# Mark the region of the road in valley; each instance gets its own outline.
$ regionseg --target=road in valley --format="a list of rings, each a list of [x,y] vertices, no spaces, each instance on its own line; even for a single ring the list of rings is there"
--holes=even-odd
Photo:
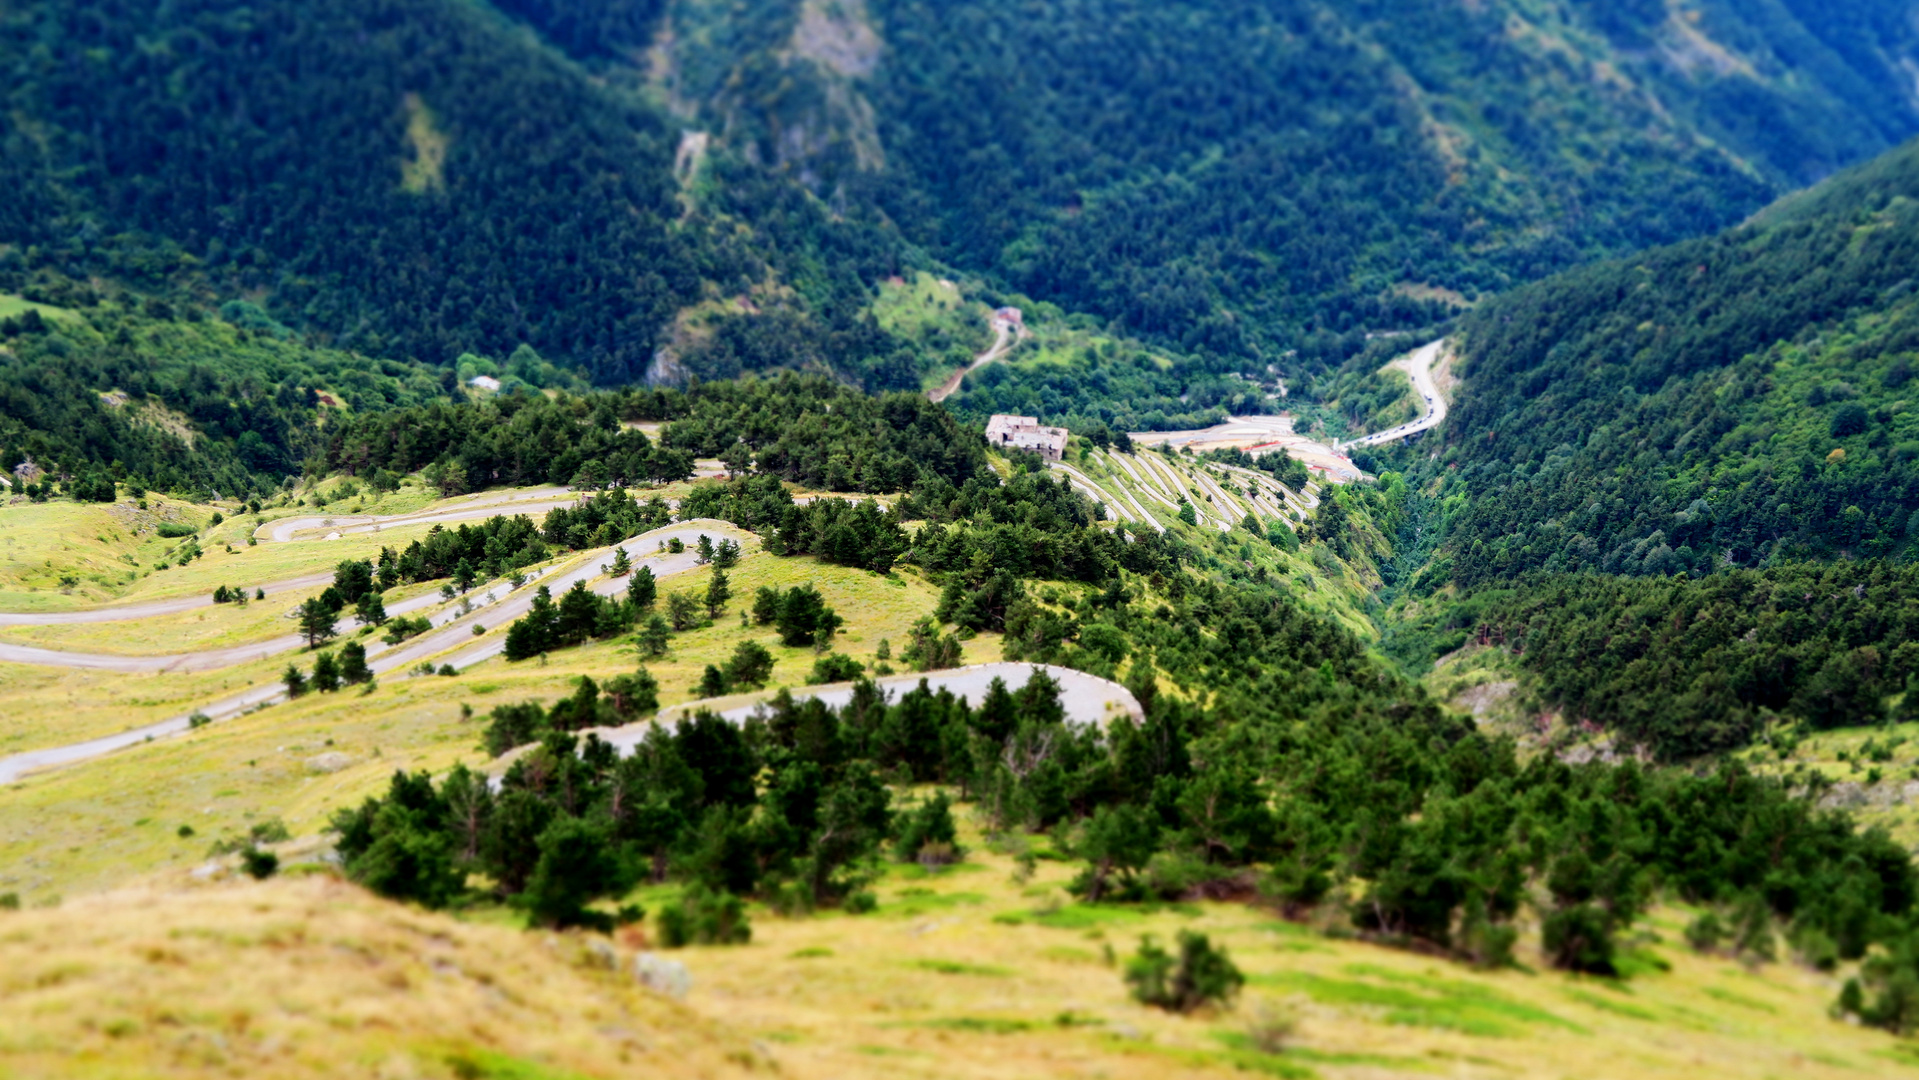
[[[1424,399],[1427,411],[1423,417],[1384,431],[1356,438],[1338,444],[1339,449],[1376,445],[1398,440],[1435,427],[1446,419],[1448,410],[1447,405],[1434,380],[1433,369],[1443,356],[1446,341],[1442,339],[1421,347],[1407,357],[1407,368],[1413,387]]]

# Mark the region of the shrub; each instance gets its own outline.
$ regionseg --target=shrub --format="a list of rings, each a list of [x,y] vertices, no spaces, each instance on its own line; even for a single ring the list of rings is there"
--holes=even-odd
[[[1245,1033],[1248,1041],[1255,1049],[1268,1054],[1277,1054],[1283,1051],[1296,1035],[1299,1027],[1299,1011],[1291,1005],[1261,999],[1254,1007],[1246,1023]]]
[[[195,536],[198,530],[193,526],[185,524],[167,523],[161,523],[156,530],[160,537],[172,539]]]
[[[1142,937],[1139,952],[1128,961],[1124,975],[1134,997],[1143,1004],[1174,1012],[1189,1013],[1209,1004],[1229,1004],[1244,983],[1244,978],[1223,949],[1213,947],[1206,935],[1183,929],[1177,936],[1179,954],[1176,959],[1159,946],[1151,936]]]
[[[672,629],[676,632],[682,632],[695,628],[701,624],[702,605],[700,601],[688,592],[674,592],[667,595],[667,617]]]
[[[771,676],[774,660],[769,651],[757,642],[748,640],[740,642],[727,662],[722,673],[725,686],[729,688],[723,692],[747,688],[758,688],[764,686]]]
[[[826,604],[822,595],[810,585],[801,585],[788,590],[780,596],[771,621],[778,627],[783,644],[794,647],[808,646],[830,640],[844,621]],[[760,599],[756,597],[755,614],[760,614]]]
[[[607,680],[601,690],[621,721],[626,722],[657,711],[659,686],[658,680],[641,667],[636,673],[617,676]]]
[[[965,854],[957,842],[957,830],[950,811],[950,804],[943,792],[939,792],[902,816],[895,851],[900,861],[920,861],[923,865],[934,866],[958,861]]]
[[[611,929],[611,917],[587,910],[586,905],[593,897],[618,891],[625,882],[622,866],[604,824],[562,814],[554,819],[538,837],[539,859],[520,899],[535,924],[553,928],[576,926]]]
[[[648,616],[636,637],[636,644],[643,656],[656,657],[664,655],[667,650],[670,628],[666,621],[656,613]]]
[[[678,948],[693,944],[744,944],[750,941],[751,929],[742,901],[738,896],[723,890],[712,890],[696,883],[685,890],[680,899],[663,906],[658,917],[662,945],[667,948]]]
[[[396,645],[411,637],[424,633],[432,629],[431,620],[426,616],[420,616],[409,619],[403,616],[389,619],[384,626],[385,632],[381,638],[389,645]]]
[[[1708,911],[1691,921],[1684,931],[1688,944],[1696,951],[1704,953],[1715,951],[1726,939],[1728,932],[1723,922],[1716,913]]]
[[[840,653],[830,653],[817,659],[806,681],[808,685],[816,685],[859,679],[865,673],[865,665],[851,657]]]
[[[245,872],[257,880],[263,880],[275,874],[279,867],[279,861],[276,854],[253,847],[249,847],[241,852],[242,866]]]
[[[339,677],[342,683],[350,685],[366,683],[372,681],[372,674],[368,665],[365,646],[356,641],[350,641],[341,648]]]
[[[1544,949],[1554,965],[1563,969],[1610,976],[1615,973],[1613,959],[1615,947],[1610,916],[1599,906],[1589,903],[1580,903],[1553,911],[1545,919],[1542,930]]]

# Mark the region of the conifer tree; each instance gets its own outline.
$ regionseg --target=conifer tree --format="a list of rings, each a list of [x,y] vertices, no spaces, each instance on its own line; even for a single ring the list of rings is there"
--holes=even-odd
[[[333,692],[339,690],[341,683],[340,666],[331,652],[321,652],[316,659],[311,684],[314,689],[323,692]]]

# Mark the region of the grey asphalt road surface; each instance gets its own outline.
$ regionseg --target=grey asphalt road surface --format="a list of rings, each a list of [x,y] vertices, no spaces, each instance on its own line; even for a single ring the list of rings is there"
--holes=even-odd
[[[214,604],[210,594],[201,593],[190,596],[70,612],[44,613],[0,613],[0,626],[32,626],[63,625],[130,620],[181,613]],[[255,586],[271,596],[280,592],[322,585],[332,580],[334,573],[330,570]]]
[[[1414,351],[1409,358],[1409,372],[1412,384],[1424,399],[1428,411],[1421,418],[1384,431],[1349,440],[1338,445],[1341,449],[1379,444],[1398,440],[1435,427],[1447,417],[1448,408],[1433,379],[1433,368],[1440,358],[1446,343],[1443,339],[1428,344]]]
[[[503,494],[478,496],[470,503],[411,514],[387,515],[318,514],[277,520],[256,530],[255,537],[277,543],[295,540],[297,533],[324,529],[342,536],[377,532],[396,527],[505,515],[542,513],[553,508],[573,505],[586,496],[562,487],[549,487]]]
[[[545,584],[556,596],[583,579],[601,595],[613,595],[626,589],[627,578],[592,580],[601,576],[600,565],[612,559],[614,547],[586,553],[580,560],[464,614],[455,613],[437,628],[392,648],[369,646],[369,667],[378,675],[404,667],[473,639],[471,627],[477,622],[489,626],[486,639],[444,661],[460,669],[499,654],[504,649],[504,625],[525,614],[537,592],[537,584]],[[0,784],[13,783],[29,773],[82,761],[189,730],[194,713],[216,722],[285,698],[285,686],[275,681],[212,702],[192,712],[112,735],[79,743],[0,757]],[[677,535],[690,549],[701,533],[744,540],[751,536],[729,523],[701,518],[647,532],[615,546],[626,549],[631,560],[651,566],[657,578],[688,572],[697,565],[694,550],[673,554],[659,552],[659,544]],[[437,595],[427,594],[428,602],[443,602]]]
[[[1121,714],[1140,721],[1144,712],[1135,696],[1121,684],[1078,671],[1057,666],[1014,662],[997,662],[936,671],[888,676],[875,680],[889,701],[896,701],[924,681],[934,693],[944,689],[976,706],[983,700],[994,678],[1003,679],[1009,691],[1026,686],[1035,670],[1043,670],[1061,684],[1060,698],[1068,723],[1076,726],[1103,725]],[[591,732],[626,756],[640,743],[656,723],[675,721],[707,706],[731,722],[744,723],[778,692],[763,692],[744,702],[738,696],[687,703],[664,710],[657,717],[616,728],[594,728],[580,733],[582,737]],[[854,683],[838,683],[790,689],[796,699],[816,698],[833,708],[842,708],[852,700]],[[514,753],[489,765],[488,771],[500,776],[518,754]]]

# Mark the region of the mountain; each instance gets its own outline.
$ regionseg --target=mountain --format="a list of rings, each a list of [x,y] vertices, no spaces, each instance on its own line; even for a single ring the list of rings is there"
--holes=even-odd
[[[604,384],[811,366],[880,390],[915,386],[926,372],[919,342],[881,332],[867,318],[879,280],[917,268],[977,278],[987,300],[1028,297],[1182,354],[1192,378],[1263,367],[1306,374],[1358,352],[1368,333],[1436,324],[1471,300],[1589,259],[1714,231],[1798,185],[1919,131],[1909,80],[1914,31],[1889,0],[1694,5],[1398,0],[1327,7],[1302,0],[1034,5],[988,0],[957,7],[898,0],[770,0],[742,6],[680,0],[348,0],[316,12],[278,0],[167,5],[39,2],[0,16],[0,62],[10,74],[0,177],[14,195],[0,211],[0,288],[54,301],[74,282],[214,304],[244,298],[322,345],[449,368],[465,353],[501,358],[523,344]],[[1076,390],[1061,408],[1085,407],[1093,391]]]
[[[1720,234],[1571,272],[1486,303],[1461,322],[1464,386],[1445,433],[1445,461],[1471,499],[1451,527],[1452,575],[1468,585],[1543,569],[1656,575],[1811,558],[1910,556],[1919,533],[1919,418],[1910,405],[1919,349],[1919,202],[1919,145],[1908,145]]]

